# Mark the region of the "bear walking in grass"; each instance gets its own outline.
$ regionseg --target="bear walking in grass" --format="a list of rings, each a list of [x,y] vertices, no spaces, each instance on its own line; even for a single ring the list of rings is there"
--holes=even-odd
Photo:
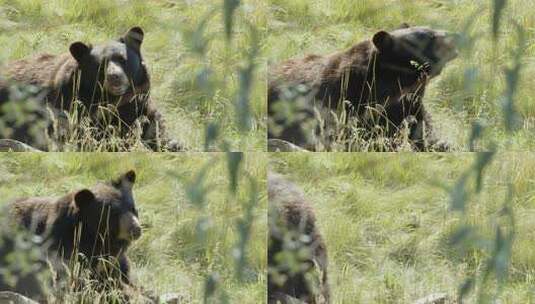
[[[329,149],[329,142],[340,134],[329,134],[328,130],[317,131],[322,128],[316,123],[314,106],[343,113],[346,118],[357,118],[357,129],[365,130],[364,138],[369,140],[380,137],[394,139],[406,125],[408,132],[408,141],[415,150],[447,150],[449,145],[440,141],[433,132],[430,116],[423,104],[424,91],[429,80],[440,74],[445,64],[454,59],[457,55],[454,36],[448,33],[424,27],[411,27],[405,24],[401,28],[391,32],[379,31],[369,40],[361,42],[344,51],[325,56],[311,55],[301,59],[294,59],[284,62],[270,71],[268,102],[268,111],[270,119],[268,138],[287,141],[308,149],[314,150],[319,144]],[[345,138],[345,145],[349,147],[356,144]]]
[[[77,116],[79,121],[85,116],[89,116],[90,120],[89,125],[81,132],[88,133],[98,141],[115,135],[121,138],[132,137],[136,124],[140,126],[140,136],[143,143],[153,150],[180,150],[179,145],[167,137],[163,119],[150,97],[150,81],[149,74],[141,53],[141,46],[144,36],[142,29],[135,26],[117,40],[100,45],[92,46],[79,42],[71,44],[68,53],[57,55],[44,54],[31,58],[8,63],[3,72],[8,81],[21,85],[34,86],[39,92],[48,107],[53,111],[53,119],[60,122],[59,132],[52,135],[61,138],[65,130],[66,113]],[[1,107],[7,100],[5,95],[0,101],[0,116],[7,117],[10,113]],[[23,133],[28,126],[11,122],[11,127]],[[23,137],[19,140],[27,140]]]
[[[293,184],[289,182],[279,175],[270,173],[268,179],[269,221],[268,268],[268,304],[285,303],[297,303],[301,301],[312,304],[330,303],[330,298],[327,274],[327,267],[328,263],[326,246],[320,233],[317,228],[315,216],[311,206],[307,202],[302,192]]]
[[[130,171],[114,180],[100,183],[90,189],[85,189],[69,193],[59,198],[50,198],[36,197],[20,199],[12,203],[10,209],[11,213],[15,219],[32,232],[41,237],[43,247],[55,257],[66,262],[78,261],[87,266],[91,273],[91,277],[104,285],[111,281],[115,286],[124,289],[131,285],[130,280],[130,264],[127,257],[127,250],[130,244],[141,236],[141,228],[132,192],[136,176],[134,171]],[[15,290],[24,295],[26,290]]]

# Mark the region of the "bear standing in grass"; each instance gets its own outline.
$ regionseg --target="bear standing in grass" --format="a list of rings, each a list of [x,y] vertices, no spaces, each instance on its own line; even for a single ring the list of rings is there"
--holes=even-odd
[[[268,179],[269,227],[268,262],[268,304],[283,303],[295,303],[296,299],[313,304],[325,304],[330,302],[330,296],[327,275],[327,250],[322,237],[316,226],[316,220],[312,208],[307,202],[302,192],[293,184],[276,174],[269,173]]]
[[[37,235],[41,236],[43,246],[55,256],[66,261],[83,256],[81,261],[91,269],[92,275],[102,283],[111,277],[118,286],[130,286],[130,266],[126,253],[130,244],[142,235],[132,191],[136,176],[134,171],[130,171],[118,178],[109,182],[100,183],[90,189],[85,189],[69,193],[59,198],[50,198],[36,197],[17,200],[11,204],[11,213],[16,220]],[[106,259],[112,264],[103,263],[101,259]],[[16,290],[24,295],[25,290]]]
[[[8,81],[26,85],[32,85],[42,90],[46,103],[53,111],[56,120],[65,120],[65,113],[76,114],[80,116],[89,115],[91,135],[98,140],[111,136],[127,137],[138,123],[141,128],[141,141],[153,150],[180,150],[178,144],[167,137],[163,120],[150,97],[150,78],[141,54],[141,46],[144,36],[142,29],[135,26],[117,40],[93,47],[80,42],[71,43],[68,53],[57,55],[45,54],[7,64],[4,70]],[[2,116],[9,115],[0,109]],[[6,101],[0,98],[0,105]],[[13,124],[13,129],[21,126]],[[81,105],[74,105],[77,100]],[[53,135],[61,137],[61,133]]]
[[[326,56],[310,55],[304,58],[286,61],[270,71],[268,106],[270,119],[269,138],[287,141],[312,150],[318,146],[319,126],[314,121],[314,106],[335,111],[341,109],[348,118],[354,117],[358,119],[358,128],[366,131],[365,138],[372,139],[380,136],[393,139],[404,126],[408,126],[408,138],[414,150],[447,150],[449,146],[437,139],[433,133],[430,117],[423,104],[423,98],[426,86],[430,79],[440,74],[445,64],[457,56],[453,34],[424,27],[411,27],[405,24],[401,28],[391,32],[379,31],[371,39],[357,44],[347,50]],[[346,146],[352,146],[353,142],[346,142]],[[329,143],[324,141],[323,146],[329,147]]]

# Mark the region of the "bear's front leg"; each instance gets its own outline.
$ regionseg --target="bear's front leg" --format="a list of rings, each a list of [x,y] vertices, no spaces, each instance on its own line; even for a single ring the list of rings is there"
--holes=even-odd
[[[415,114],[416,121],[411,127],[409,139],[411,140],[411,143],[416,150],[420,152],[426,151],[430,151],[445,152],[450,151],[450,145],[445,141],[440,140],[436,135],[433,128],[432,119],[430,113],[427,112],[423,104],[420,104],[417,111],[416,116]]]
[[[126,255],[125,254],[121,254],[118,259],[119,265],[120,275],[120,279],[123,284],[127,285],[131,285],[130,278],[130,264],[128,259]]]
[[[130,263],[126,255],[123,253],[118,257],[121,276],[121,280],[122,292],[129,303],[131,299],[136,301],[133,302],[148,303],[159,303],[159,297],[154,292],[147,290],[140,286],[137,286],[132,283],[130,279]]]
[[[166,133],[165,122],[160,112],[156,109],[152,103],[149,103],[145,115],[148,121],[143,124],[143,128],[142,139],[143,143],[148,146],[151,150],[156,151],[160,151],[164,150],[174,152],[179,152],[184,150],[184,147],[177,142],[176,140],[172,140],[168,138]]]

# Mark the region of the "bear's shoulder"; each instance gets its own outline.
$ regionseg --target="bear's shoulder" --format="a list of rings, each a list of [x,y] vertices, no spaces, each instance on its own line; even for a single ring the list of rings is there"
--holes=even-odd
[[[55,217],[58,217],[64,214],[75,212],[72,205],[72,200],[73,194],[71,193],[59,198],[51,197],[35,197],[21,198],[16,200],[11,203],[11,209],[14,216],[20,219],[28,217],[46,217],[48,221],[54,221]]]
[[[41,54],[28,58],[14,61],[6,65],[5,69],[7,76],[11,79],[19,82],[37,85],[41,87],[49,87],[54,85],[58,74],[62,74],[61,79],[70,78],[77,65],[76,61],[67,53],[57,55],[47,54]]]
[[[50,223],[54,221],[57,216],[57,206],[56,199],[43,197],[31,197],[25,198],[18,199],[11,203],[11,214],[14,220],[15,220],[38,235],[42,234],[47,230]]]

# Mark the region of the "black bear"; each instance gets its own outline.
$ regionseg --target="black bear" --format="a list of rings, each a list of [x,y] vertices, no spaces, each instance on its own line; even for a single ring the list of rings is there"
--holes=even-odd
[[[322,237],[316,226],[316,219],[312,208],[305,198],[303,194],[296,186],[277,174],[268,173],[269,228],[268,263],[268,304],[284,303],[293,303],[297,300],[312,304],[330,303],[330,295],[327,276],[327,269],[328,263],[326,246]]]
[[[63,260],[70,261],[77,258],[89,268],[93,276],[103,282],[110,278],[120,287],[130,286],[130,264],[126,255],[129,245],[140,237],[142,232],[132,191],[136,176],[134,171],[130,171],[109,182],[102,182],[89,189],[84,189],[69,193],[59,198],[34,197],[19,199],[10,204],[10,213],[21,225],[40,237],[42,246],[55,257]],[[25,290],[17,290],[17,292],[25,294]],[[113,267],[106,267],[102,265],[113,265]]]
[[[457,57],[454,34],[424,27],[411,27],[405,24],[401,28],[390,32],[380,31],[373,35],[371,40],[363,41],[346,50],[325,56],[311,55],[301,59],[294,59],[284,62],[270,71],[268,99],[268,112],[270,119],[268,138],[284,140],[305,148],[313,150],[318,144],[319,127],[315,120],[315,105],[324,110],[340,111],[346,117],[358,119],[358,129],[364,129],[370,138],[379,135],[388,138],[394,138],[404,126],[408,127],[408,139],[415,150],[448,150],[448,145],[434,136],[429,114],[424,107],[423,98],[426,86],[430,79],[440,74],[445,64]],[[323,145],[329,147],[328,138]],[[328,136],[337,136],[326,132]],[[323,120],[327,119],[325,114]]]
[[[138,123],[141,127],[141,138],[144,144],[154,150],[180,150],[179,145],[167,137],[163,120],[150,96],[150,80],[148,70],[141,54],[141,46],[144,36],[143,30],[139,27],[133,27],[123,36],[116,40],[95,46],[87,45],[81,42],[75,42],[70,45],[69,52],[58,55],[42,54],[35,57],[8,63],[4,69],[6,81],[21,85],[33,86],[42,92],[44,103],[51,109],[56,120],[65,121],[65,113],[76,111],[77,115],[89,115],[91,124],[88,130],[94,130],[93,137],[100,138],[112,134],[124,137],[132,131]],[[13,123],[11,127],[20,129],[22,127]],[[8,115],[0,108],[1,117]],[[0,100],[0,107],[5,101],[5,97]],[[59,138],[63,135],[54,134]],[[81,103],[75,106],[75,101]]]

